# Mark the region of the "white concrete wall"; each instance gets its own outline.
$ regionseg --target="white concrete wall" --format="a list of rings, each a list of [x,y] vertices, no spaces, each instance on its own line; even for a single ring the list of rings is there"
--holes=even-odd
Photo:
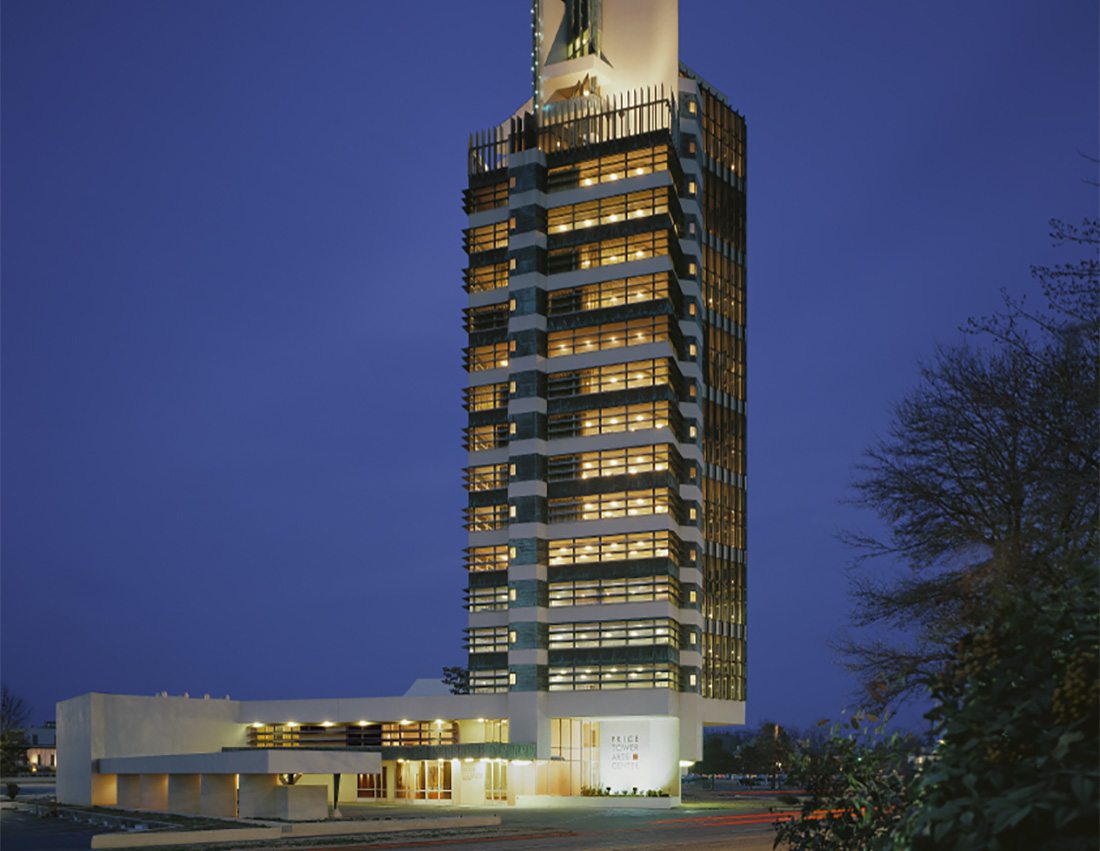
[[[236,701],[191,699],[180,697],[127,696],[92,693],[58,703],[57,708],[59,763],[57,783],[58,802],[81,805],[92,804],[93,768],[95,760],[106,757],[213,752],[225,747],[241,747],[246,744],[245,727],[238,721],[239,705]]]
[[[114,806],[117,799],[117,777],[113,775],[93,774],[91,780],[91,801],[94,806]]]
[[[87,806],[92,804],[92,737],[92,700],[96,695],[86,694],[57,704],[56,711],[58,752],[60,756],[56,780],[56,794],[59,802]]]
[[[508,694],[509,706],[509,723],[510,741],[516,743],[534,743],[536,747],[536,755],[538,759],[546,759],[550,758],[551,742],[551,718],[555,716],[546,710],[549,704],[549,694],[545,692],[512,692]]]
[[[679,764],[679,752],[678,719],[674,718],[600,720],[600,786],[611,788],[613,792],[621,791],[630,792],[635,789],[643,793],[653,789],[665,791],[672,795],[678,794]]]
[[[240,774],[239,778],[238,801],[240,818],[278,818],[278,808],[276,800],[278,781],[274,775]]]
[[[485,803],[485,764],[477,760],[469,762],[462,761],[452,762],[452,799],[455,804],[468,805],[481,805]]]
[[[524,761],[523,764],[511,763],[508,768],[508,787],[509,803],[514,805],[520,796],[531,796],[537,794],[537,763]]]
[[[141,809],[161,812],[168,811],[168,776],[164,774],[157,774],[153,775],[140,775],[140,783]]]
[[[680,707],[679,693],[668,689],[620,689],[603,691],[550,692],[547,697],[546,714],[551,718],[564,717],[590,718],[632,716],[655,716],[678,715]]]
[[[235,775],[208,775],[201,775],[199,813],[204,816],[216,818],[234,818],[237,813],[237,794],[236,787],[237,779]]]
[[[132,810],[141,809],[141,780],[140,775],[124,775],[117,778],[117,806],[123,809]]]
[[[168,776],[167,797],[167,808],[169,812],[181,814],[198,814],[200,807],[201,783],[199,774],[175,774]]]
[[[312,821],[326,819],[329,813],[328,799],[321,788],[296,785],[291,787],[280,786],[276,789],[274,799],[277,818],[288,821]]]

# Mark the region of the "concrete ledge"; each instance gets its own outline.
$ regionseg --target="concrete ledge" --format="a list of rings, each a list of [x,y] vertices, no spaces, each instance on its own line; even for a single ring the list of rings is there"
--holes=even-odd
[[[482,816],[453,816],[429,818],[408,818],[334,821],[329,822],[231,829],[99,834],[92,837],[91,849],[136,848],[260,841],[266,840],[328,836],[345,836],[427,830],[438,830],[500,826],[501,820],[499,815]]]
[[[158,831],[148,832],[100,834],[92,836],[90,848],[97,849],[135,848],[185,845],[259,841],[283,838],[283,831],[279,828],[246,828],[197,831]]]
[[[539,795],[516,795],[516,809],[653,809],[670,809],[681,805],[681,799],[677,797],[611,796],[561,796]]]
[[[193,753],[101,758],[97,762],[97,773],[106,775],[236,774],[273,775],[288,773],[313,774],[343,774],[378,773],[381,769],[381,757],[378,752],[299,748],[238,748],[206,753]],[[158,794],[154,788],[149,794]]]

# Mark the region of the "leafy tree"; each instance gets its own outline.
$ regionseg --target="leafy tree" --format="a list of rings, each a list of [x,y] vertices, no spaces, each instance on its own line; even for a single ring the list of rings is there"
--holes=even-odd
[[[1096,848],[1100,808],[1100,575],[1096,563],[1079,565],[1065,583],[992,600],[983,624],[962,638],[945,668],[928,680],[935,708],[927,715],[935,724],[936,750],[914,777],[910,758],[920,747],[915,737],[885,736],[880,728],[868,731],[857,715],[848,731],[835,727],[832,736],[816,748],[803,742],[792,763],[791,779],[810,793],[798,820],[777,824],[776,844],[785,842],[795,849],[905,849],[909,851],[1013,851],[1081,851]]]
[[[712,734],[704,737],[703,744],[703,758],[694,765],[693,770],[697,773],[710,775],[732,773],[735,769],[735,756],[727,747],[727,737],[721,734]]]
[[[1100,821],[1100,710],[1100,615],[1096,566],[1081,567],[1070,581],[1006,601],[993,619],[961,640],[955,659],[932,682],[935,707],[930,714],[942,739],[934,760],[918,779],[915,804],[896,831],[896,847],[950,851],[976,848],[1074,851],[1096,848]]]
[[[26,754],[27,744],[25,734],[29,711],[25,701],[5,686],[0,687],[0,776],[14,776],[27,768]]]
[[[469,672],[466,668],[455,666],[445,666],[442,670],[442,680],[444,684],[448,686],[452,694],[469,694]]]
[[[755,736],[741,749],[738,762],[740,770],[747,773],[773,775],[781,774],[783,769],[790,766],[795,749],[795,742],[788,729],[772,721],[763,721]]]
[[[897,733],[887,734],[883,725],[878,725],[875,716],[856,715],[845,725],[835,725],[830,736],[814,747],[803,747],[794,756],[788,778],[808,793],[798,818],[777,823],[774,848],[786,843],[793,849],[832,849],[848,851],[894,847],[892,836],[912,797],[912,758],[919,749],[919,742],[912,736]]]
[[[943,349],[922,369],[919,388],[896,407],[889,437],[866,452],[856,487],[859,502],[875,511],[890,532],[886,539],[852,536],[864,556],[891,556],[909,569],[899,580],[863,576],[856,582],[856,623],[916,634],[910,644],[882,641],[850,644],[847,648],[873,702],[888,703],[928,688],[940,745],[914,780],[910,780],[895,741],[869,746],[854,736],[833,736],[822,750],[804,749],[794,770],[812,794],[800,821],[778,826],[776,838],[796,848],[875,849],[1094,849],[1100,817],[1100,716],[1097,532],[1100,504],[1100,223],[1091,219],[1079,226],[1053,221],[1055,242],[1085,250],[1085,255],[1065,264],[1032,269],[1047,302],[1043,310],[1005,296],[1003,312],[968,323],[967,329],[983,346]]]
[[[914,637],[909,643],[876,639],[843,645],[873,704],[886,705],[919,689],[951,660],[961,637],[983,622],[992,594],[1025,595],[1038,588],[1064,583],[1075,567],[1096,557],[1100,498],[1100,374],[1100,267],[1097,260],[1100,222],[1089,220],[1078,226],[1052,221],[1054,241],[1085,252],[1070,263],[1032,269],[1048,304],[1043,310],[1006,296],[1002,313],[970,322],[967,328],[981,345],[942,349],[920,371],[919,387],[896,407],[888,436],[869,449],[857,469],[856,502],[874,511],[888,528],[888,537],[848,536],[863,557],[888,556],[908,568],[900,578],[859,572],[854,582],[856,627],[886,627]]]

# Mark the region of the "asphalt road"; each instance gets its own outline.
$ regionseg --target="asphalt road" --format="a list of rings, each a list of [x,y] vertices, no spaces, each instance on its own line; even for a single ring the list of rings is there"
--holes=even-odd
[[[366,851],[376,849],[453,848],[457,851],[505,851],[509,849],[630,849],[634,851],[656,851],[666,849],[729,849],[733,851],[771,851],[773,835],[771,819],[759,802],[723,801],[691,804],[672,810],[636,810],[620,808],[593,810],[511,810],[500,808],[481,810],[461,808],[462,815],[491,812],[502,816],[501,829],[476,836],[451,835],[444,837],[401,840],[397,835],[381,842],[357,844],[334,844],[328,840],[318,840],[316,844],[294,846],[297,851]],[[92,835],[106,830],[52,818],[39,818],[5,807],[0,815],[0,843],[4,851],[88,851]],[[411,815],[409,807],[394,808],[365,805],[373,815]]]
[[[774,833],[771,823],[772,819],[757,802],[720,802],[691,805],[671,810],[639,810],[612,808],[596,810],[501,810],[485,810],[501,815],[502,823],[499,833],[491,837],[454,838],[403,842],[395,839],[384,844],[331,846],[319,844],[311,850],[354,851],[383,847],[392,848],[454,847],[463,851],[501,851],[508,848],[527,849],[637,849],[644,851],[685,848],[726,849],[733,851],[771,851]],[[482,811],[462,808],[462,814],[474,814]]]
[[[94,828],[54,818],[39,818],[5,806],[0,812],[0,847],[5,851],[88,851],[93,834],[104,832],[102,827]]]

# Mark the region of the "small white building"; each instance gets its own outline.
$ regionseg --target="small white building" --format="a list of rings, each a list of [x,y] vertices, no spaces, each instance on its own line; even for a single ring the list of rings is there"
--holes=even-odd
[[[660,690],[547,694],[535,715],[536,727],[515,741],[509,715],[510,695],[411,695],[383,698],[253,701],[185,697],[87,694],[58,704],[58,744],[63,756],[58,770],[57,797],[63,803],[243,818],[324,818],[329,803],[364,802],[476,805],[495,803],[542,806],[578,799],[590,803],[613,802],[594,794],[628,795],[632,806],[672,806],[679,802],[681,766],[701,758],[702,723],[743,723],[741,714],[704,717],[719,708],[697,696]]]
[[[32,772],[51,772],[56,769],[57,761],[56,738],[56,722],[46,722],[43,726],[29,728],[24,731],[27,747],[26,756],[28,766]]]

